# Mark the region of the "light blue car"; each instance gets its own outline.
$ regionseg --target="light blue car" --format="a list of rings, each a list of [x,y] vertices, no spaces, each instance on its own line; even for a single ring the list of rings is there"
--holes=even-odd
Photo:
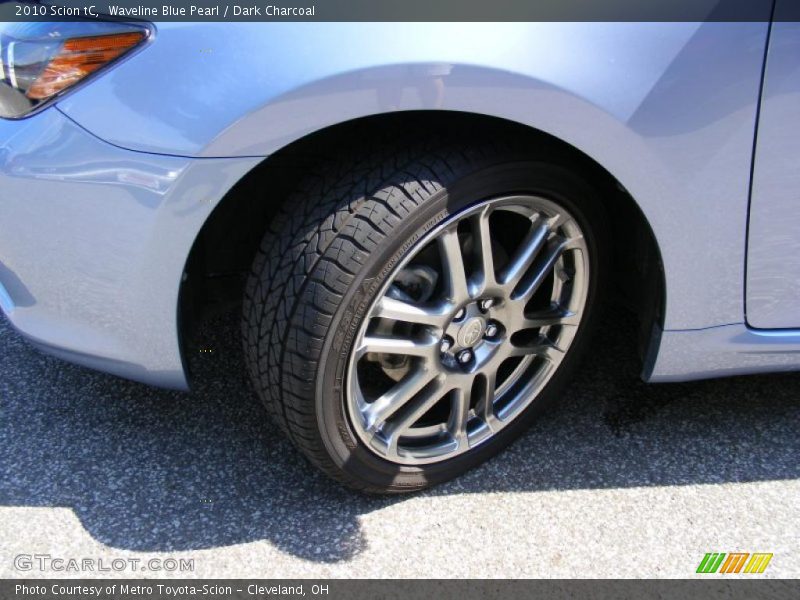
[[[638,320],[643,379],[654,383],[800,368],[800,24],[778,18],[793,0],[776,0],[774,22],[465,24],[447,23],[51,23],[0,25],[0,304],[9,321],[36,346],[63,359],[158,386],[188,389],[187,340],[206,311],[226,302],[242,304],[242,341],[252,384],[273,418],[314,464],[345,485],[372,492],[409,492],[444,481],[487,459],[511,442],[574,376],[603,299],[626,304]]]

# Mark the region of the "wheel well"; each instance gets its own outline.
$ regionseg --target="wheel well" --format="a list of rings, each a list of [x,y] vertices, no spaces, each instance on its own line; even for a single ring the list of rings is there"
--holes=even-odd
[[[198,325],[209,317],[235,307],[241,303],[246,276],[268,224],[277,213],[284,199],[311,167],[342,155],[343,150],[364,139],[387,138],[403,131],[422,131],[440,135],[483,135],[500,136],[524,147],[543,148],[551,155],[568,164],[595,187],[609,216],[613,280],[611,300],[630,309],[638,318],[640,335],[637,341],[641,357],[645,355],[654,335],[662,328],[665,297],[665,285],[659,249],[649,224],[633,198],[614,177],[594,160],[561,140],[528,126],[489,116],[447,111],[408,111],[367,117],[332,126],[295,141],[267,158],[240,180],[217,205],[198,235],[188,257],[180,292],[179,323],[184,359],[197,349],[195,334]]]

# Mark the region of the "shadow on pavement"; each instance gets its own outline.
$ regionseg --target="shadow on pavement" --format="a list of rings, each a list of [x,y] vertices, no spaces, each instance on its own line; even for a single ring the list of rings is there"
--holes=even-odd
[[[71,507],[94,539],[117,548],[140,551],[173,551],[202,549],[266,539],[285,552],[313,561],[334,562],[349,559],[366,548],[358,517],[406,499],[367,497],[345,490],[312,469],[270,422],[247,388],[242,372],[236,317],[230,315],[200,335],[205,352],[191,359],[198,377],[194,394],[164,391],[93,372],[49,358],[32,349],[0,318],[0,506]],[[610,313],[580,374],[556,409],[542,419],[519,441],[488,464],[426,494],[441,495],[725,483],[800,478],[798,374],[759,376],[682,384],[645,385],[638,378],[640,365],[630,344],[634,331],[626,313]]]

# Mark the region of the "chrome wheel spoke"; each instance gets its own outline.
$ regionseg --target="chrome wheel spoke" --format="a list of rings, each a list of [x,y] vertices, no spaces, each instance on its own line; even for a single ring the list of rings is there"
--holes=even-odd
[[[495,431],[497,427],[494,405],[496,386],[496,370],[488,370],[480,379],[481,386],[479,390],[480,397],[480,401],[477,408],[478,415],[484,422],[488,426],[491,431]]]
[[[469,416],[469,409],[471,401],[471,379],[470,384],[456,387],[453,393],[453,403],[450,421],[448,428],[453,438],[460,447],[463,444],[468,444],[467,433],[467,424]]]
[[[442,257],[442,267],[444,279],[447,284],[449,298],[455,302],[460,302],[469,298],[465,267],[457,230],[445,230],[437,239]]]
[[[477,296],[483,293],[488,289],[496,285],[495,264],[493,253],[492,242],[489,217],[491,213],[490,208],[488,206],[473,218],[473,224],[475,239],[474,243],[476,248],[478,281],[476,281],[472,295]]]
[[[364,414],[368,430],[373,432],[383,425],[387,419],[396,413],[405,406],[429,383],[433,380],[436,374],[424,369],[419,370],[403,379],[387,392],[373,402],[365,409]]]
[[[536,219],[514,255],[509,261],[508,265],[503,270],[499,278],[501,284],[511,290],[517,286],[533,264],[542,248],[545,244],[549,230],[548,224],[538,219]]]
[[[550,310],[533,313],[524,316],[520,323],[519,330],[540,328],[554,326],[568,326],[572,327],[577,326],[580,322],[580,314],[559,308],[555,308]]]
[[[441,378],[437,378],[434,382],[421,393],[417,394],[412,401],[407,403],[398,419],[390,424],[386,432],[389,443],[388,442],[389,452],[393,455],[397,456],[397,448],[400,437],[406,432],[429,410],[440,401],[446,392],[445,386]]]
[[[418,341],[402,338],[371,336],[363,338],[356,350],[356,356],[359,358],[368,353],[412,356],[426,358],[433,358],[438,348],[438,344],[435,338],[431,338],[427,341]]]
[[[443,328],[449,319],[452,306],[446,303],[441,303],[435,306],[429,307],[420,306],[385,296],[380,299],[373,311],[373,317],[409,323]]]
[[[508,352],[509,357],[532,356],[540,357],[554,363],[558,363],[562,360],[565,353],[564,350],[556,345],[551,341],[545,338],[540,338],[536,343],[522,346],[510,346]]]
[[[568,248],[572,240],[566,240],[562,238],[556,237],[549,241],[545,248],[542,250],[542,254],[514,291],[511,294],[511,300],[522,300],[526,301],[532,297],[538,290],[555,266],[556,262]]]

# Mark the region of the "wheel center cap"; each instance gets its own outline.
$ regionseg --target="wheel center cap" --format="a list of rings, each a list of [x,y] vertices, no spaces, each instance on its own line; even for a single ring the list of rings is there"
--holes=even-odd
[[[483,336],[486,324],[484,320],[480,317],[474,317],[467,320],[462,326],[458,333],[458,344],[463,347],[471,347]]]

